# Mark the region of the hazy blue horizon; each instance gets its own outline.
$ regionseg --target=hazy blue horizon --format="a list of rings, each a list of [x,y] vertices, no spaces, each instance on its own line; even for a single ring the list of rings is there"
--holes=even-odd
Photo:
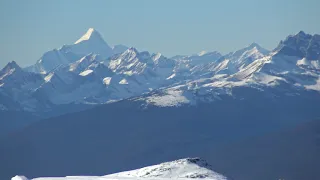
[[[301,30],[311,34],[320,34],[320,28],[318,12],[320,1],[316,0],[284,0],[280,2],[276,0],[245,0],[234,2],[230,0],[220,1],[204,0],[200,1],[192,0],[169,0],[153,1],[145,0],[127,1],[123,0],[105,1],[101,0],[93,1],[75,0],[65,1],[61,0],[49,1],[33,0],[29,1],[19,0],[1,0],[0,5],[0,22],[2,26],[0,36],[0,67],[13,60],[22,66],[32,65],[44,52],[60,47],[65,44],[72,44],[86,32],[88,28],[92,27],[98,30],[103,36],[106,42],[111,46],[118,44],[122,44],[135,47],[139,50],[147,50],[151,52],[160,52],[169,57],[175,55],[196,53],[203,50],[227,53],[244,47],[255,42],[268,49],[273,49],[282,39],[291,34],[295,34]]]

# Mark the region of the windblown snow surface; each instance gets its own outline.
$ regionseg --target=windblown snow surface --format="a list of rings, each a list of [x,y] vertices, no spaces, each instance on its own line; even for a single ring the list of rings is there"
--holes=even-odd
[[[158,180],[177,179],[181,180],[196,179],[224,180],[228,180],[226,177],[218,173],[214,172],[209,164],[205,161],[199,158],[185,158],[187,159],[182,159],[170,162],[167,162],[156,165],[146,167],[139,169],[117,173],[104,176],[78,176],[56,177],[47,177],[31,179],[30,180],[110,180],[108,179],[117,180],[135,180],[139,179]],[[29,179],[24,176],[15,176],[10,180],[29,180]]]

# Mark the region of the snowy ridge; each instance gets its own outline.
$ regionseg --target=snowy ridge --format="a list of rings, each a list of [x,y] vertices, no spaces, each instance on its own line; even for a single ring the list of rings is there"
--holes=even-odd
[[[89,28],[87,32],[79,39],[73,44],[77,44],[83,41],[86,41],[90,39],[91,38],[93,37],[91,36],[101,36],[97,33],[96,32],[93,28]]]
[[[199,158],[185,158],[187,159],[182,159],[170,162],[167,162],[156,165],[150,166],[144,168],[128,171],[117,173],[99,177],[80,177],[72,176],[74,177],[48,178],[36,178],[31,180],[97,180],[110,179],[119,180],[126,179],[130,180],[139,179],[153,179],[157,180],[176,179],[186,180],[189,179],[199,179],[222,180],[227,180],[227,178],[221,174],[217,173],[212,170],[210,165],[205,161]],[[11,179],[14,180],[28,180],[25,176],[16,176]]]
[[[96,30],[90,27],[87,32],[78,40],[73,44],[69,45],[65,45],[60,48],[49,51],[43,54],[43,56],[38,60],[36,64],[26,68],[27,71],[45,74],[51,71],[61,65],[66,65],[74,62],[78,60],[84,56],[91,54],[99,54],[105,59],[113,55],[114,53],[112,49],[103,39],[100,33]]]
[[[117,45],[111,48],[105,42],[97,31],[91,28],[75,44],[62,47],[45,53],[35,65],[26,69],[22,69],[14,62],[8,64],[0,73],[0,90],[3,89],[11,97],[15,97],[14,101],[29,107],[25,109],[37,111],[39,106],[48,108],[50,104],[57,105],[74,103],[79,104],[101,104],[136,97],[148,104],[162,107],[171,106],[180,106],[186,104],[193,105],[200,101],[210,102],[215,100],[219,100],[221,95],[233,96],[231,92],[233,88],[240,87],[257,88],[266,93],[268,88],[279,89],[283,86],[290,87],[292,92],[301,90],[308,91],[320,91],[320,40],[319,35],[309,35],[302,32],[288,37],[283,41],[271,52],[254,43],[237,51],[223,55],[218,52],[203,52],[189,56],[176,56],[169,59],[160,53],[139,52],[135,47],[128,48],[122,45]],[[25,70],[31,71],[36,73],[25,72]],[[12,92],[12,88],[18,89]],[[45,101],[46,105],[40,103]]]
[[[150,178],[154,177],[163,178],[173,179],[186,178],[211,179],[218,180],[226,180],[227,178],[217,173],[212,170],[210,165],[205,161],[199,158],[185,158],[187,159],[182,159],[170,162],[162,163],[158,165],[151,166],[135,170],[118,173],[105,176],[106,177],[127,177],[146,178]]]

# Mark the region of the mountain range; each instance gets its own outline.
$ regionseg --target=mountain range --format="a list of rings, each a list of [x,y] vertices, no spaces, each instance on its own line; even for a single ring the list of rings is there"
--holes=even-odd
[[[111,47],[105,42],[99,32],[91,28],[87,33],[72,45],[65,45],[61,48],[46,52],[33,66],[22,68],[14,62],[10,62],[0,72],[0,123],[8,127],[0,140],[0,161],[1,177],[6,179],[20,173],[29,177],[65,176],[70,175],[99,175],[118,172],[187,157],[205,156],[209,163],[213,165],[215,170],[235,179],[309,179],[316,176],[314,169],[309,170],[315,162],[312,157],[305,161],[294,159],[291,163],[303,163],[305,168],[301,166],[279,167],[279,171],[271,171],[272,163],[277,163],[277,156],[271,159],[272,151],[263,151],[258,148],[257,159],[245,163],[245,158],[250,158],[250,150],[242,146],[259,147],[259,137],[269,136],[265,142],[272,142],[279,137],[276,143],[262,144],[266,148],[275,148],[280,146],[282,136],[272,135],[306,123],[320,117],[319,105],[320,101],[320,36],[307,34],[301,31],[280,41],[278,46],[269,51],[254,43],[242,49],[224,55],[218,52],[201,52],[197,54],[166,57],[160,53],[140,52],[136,48],[119,45]],[[279,147],[278,156],[285,156],[287,161],[291,156],[283,152],[294,144],[303,144],[307,150],[303,153],[316,152],[319,146],[299,139],[288,142],[291,137],[295,137],[301,131],[291,131],[283,141],[287,142],[285,148]],[[259,152],[263,152],[264,161],[270,164],[263,166],[256,166],[260,156]],[[233,149],[241,151],[237,159],[231,160]],[[308,139],[317,137],[318,130],[313,130],[314,134],[303,136]],[[238,166],[240,171],[230,168],[233,164]],[[258,138],[258,141],[244,141],[252,138]],[[247,170],[256,167],[257,172]],[[234,144],[244,142],[239,145]]]
[[[302,31],[295,35],[289,36],[284,40],[271,52],[254,43],[238,51],[222,55],[218,52],[202,52],[198,54],[189,56],[176,56],[168,58],[159,53],[139,52],[135,47],[128,48],[122,45],[117,45],[112,48],[103,40],[99,32],[91,28],[83,36],[72,45],[65,45],[60,48],[47,52],[32,66],[25,68],[21,68],[14,61],[7,64],[0,72],[0,87],[1,109],[5,110],[26,111],[39,113],[53,111],[54,107],[62,105],[96,105],[108,103],[142,95],[149,94],[145,99],[146,103],[158,106],[174,106],[182,104],[194,104],[205,99],[193,96],[194,92],[211,96],[204,101],[218,100],[221,94],[229,94],[233,87],[247,87],[257,89],[280,89],[287,88],[287,95],[295,96],[300,91],[319,91],[320,50],[320,35],[307,35]],[[163,103],[170,97],[171,103]],[[272,97],[278,95],[267,92]]]

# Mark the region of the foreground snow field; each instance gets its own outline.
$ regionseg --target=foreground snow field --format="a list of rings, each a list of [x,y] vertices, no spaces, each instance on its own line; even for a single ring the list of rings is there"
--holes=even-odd
[[[130,180],[131,179],[152,179],[156,180],[169,179],[199,179],[222,180],[227,180],[227,178],[220,174],[213,171],[210,165],[205,161],[199,158],[185,158],[187,159],[182,159],[170,162],[167,162],[156,165],[145,167],[140,169],[122,172],[108,175],[104,176],[79,176],[57,177],[52,177],[36,178],[31,180],[98,180],[111,179],[118,180],[126,179]],[[15,176],[10,180],[28,180],[25,176]]]

